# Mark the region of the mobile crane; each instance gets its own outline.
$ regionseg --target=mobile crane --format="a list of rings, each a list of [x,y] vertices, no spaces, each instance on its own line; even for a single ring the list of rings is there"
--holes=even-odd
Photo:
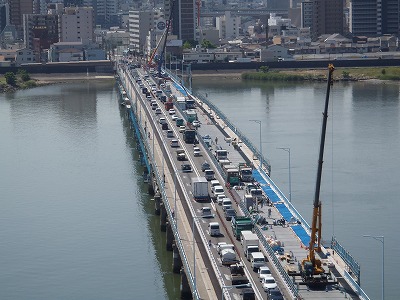
[[[167,22],[166,28],[162,36],[156,46],[156,47],[151,55],[149,59],[148,64],[149,67],[153,66],[153,61],[160,45],[163,40],[163,44],[159,58],[157,66],[157,70],[158,76],[160,79],[162,76],[161,71],[163,62],[164,60],[164,56],[166,47],[167,39],[169,31],[172,21],[173,10],[175,5],[176,0],[172,0],[172,2],[170,10],[169,18]]]
[[[315,252],[321,252],[321,229],[322,225],[321,214],[320,188],[321,182],[323,159],[328,112],[330,88],[333,82],[332,76],[334,69],[333,65],[329,63],[328,70],[327,88],[326,95],[325,106],[323,114],[323,121],[321,134],[320,149],[319,154],[317,175],[313,208],[311,235],[307,258],[303,259],[300,264],[300,271],[304,284],[312,288],[324,289],[329,284],[334,284],[328,282],[328,275],[322,266],[321,260],[315,257]]]

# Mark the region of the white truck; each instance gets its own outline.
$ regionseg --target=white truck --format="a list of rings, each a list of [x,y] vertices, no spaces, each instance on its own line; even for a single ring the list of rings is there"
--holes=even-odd
[[[250,231],[242,231],[241,234],[241,242],[243,246],[244,252],[244,254],[249,261],[251,253],[260,251],[259,246],[259,240],[258,236],[254,233]]]
[[[207,201],[209,200],[208,183],[207,179],[204,177],[192,177],[192,189],[193,197],[195,201]]]

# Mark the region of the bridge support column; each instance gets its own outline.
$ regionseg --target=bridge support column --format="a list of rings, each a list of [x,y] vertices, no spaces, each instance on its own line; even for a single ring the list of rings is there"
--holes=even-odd
[[[172,265],[173,269],[173,273],[178,274],[179,274],[182,267],[182,263],[179,252],[178,247],[175,245],[173,245],[173,263]]]
[[[166,250],[168,251],[172,251],[173,249],[173,243],[174,237],[172,229],[172,227],[169,221],[168,221],[166,225]]]
[[[154,197],[155,209],[155,215],[160,215],[160,210],[161,196],[158,192]]]
[[[155,187],[156,183],[155,182],[154,177],[152,174],[150,177],[149,175],[148,189],[148,193],[153,196],[155,193],[155,189],[156,191]]]
[[[160,228],[162,232],[164,232],[166,231],[167,215],[166,209],[163,202],[161,202],[160,205]]]
[[[192,299],[192,295],[191,291],[187,278],[186,274],[183,268],[181,270],[181,287],[180,285],[181,293],[181,299]]]

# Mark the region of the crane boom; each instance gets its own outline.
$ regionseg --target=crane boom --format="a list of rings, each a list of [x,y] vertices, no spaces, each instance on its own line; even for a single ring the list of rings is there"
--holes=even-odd
[[[328,282],[326,276],[324,276],[324,270],[321,265],[321,261],[315,258],[315,250],[319,252],[321,251],[321,226],[322,228],[321,213],[320,188],[321,184],[322,170],[325,141],[327,123],[330,89],[332,82],[332,77],[334,69],[333,65],[329,63],[328,70],[327,89],[326,94],[325,105],[323,115],[323,119],[321,135],[320,148],[318,162],[318,166],[315,193],[313,205],[313,211],[309,252],[307,258],[302,261],[302,272],[303,280],[308,285],[316,285],[320,287],[326,285]],[[317,249],[314,248],[317,242]],[[320,278],[315,276],[320,275]]]

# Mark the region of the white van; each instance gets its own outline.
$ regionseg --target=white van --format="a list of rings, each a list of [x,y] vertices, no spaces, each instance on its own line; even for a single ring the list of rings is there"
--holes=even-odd
[[[252,252],[250,255],[250,259],[251,267],[254,269],[252,270],[257,270],[261,267],[265,265],[265,258],[263,253],[261,252]]]
[[[211,189],[213,194],[214,199],[216,199],[218,195],[223,194],[224,194],[224,188],[222,186],[218,185],[215,186],[211,188],[213,189]]]
[[[210,183],[210,187],[212,188],[217,185],[221,185],[220,184],[218,180],[211,180]]]
[[[210,222],[208,228],[209,226],[209,232],[210,236],[219,236],[220,234],[220,226],[218,222]]]
[[[214,174],[215,175],[214,171],[210,169],[206,170],[205,169],[204,176],[208,181],[209,181],[214,179],[215,178]]]
[[[224,212],[227,209],[232,208],[232,201],[228,198],[224,198],[222,201],[222,206]]]

